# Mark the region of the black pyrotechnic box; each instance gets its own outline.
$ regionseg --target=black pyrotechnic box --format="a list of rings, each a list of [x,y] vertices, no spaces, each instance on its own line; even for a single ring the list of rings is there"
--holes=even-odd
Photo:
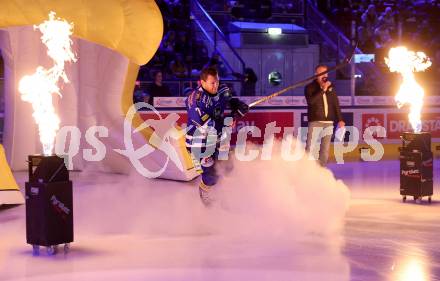
[[[63,158],[56,156],[31,155],[28,157],[29,171],[29,181],[25,183],[26,203],[26,233],[27,243],[33,245],[34,254],[38,254],[39,246],[47,246],[49,254],[55,254],[58,244],[64,244],[64,250],[67,251],[70,242],[73,242],[73,212],[72,183],[69,179],[69,173],[67,169]]]
[[[426,132],[416,133],[408,132],[404,132],[401,137],[402,141],[402,147],[400,147],[400,193],[402,196],[403,201],[405,201],[407,196],[413,196],[414,200],[420,201],[424,196],[428,196],[428,202],[431,202],[431,197],[433,194],[433,154],[431,150],[431,135]]]

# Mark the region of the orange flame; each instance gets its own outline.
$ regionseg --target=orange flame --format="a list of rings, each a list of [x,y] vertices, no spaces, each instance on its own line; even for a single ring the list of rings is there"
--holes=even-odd
[[[22,100],[32,103],[33,111],[33,116],[39,128],[40,141],[43,145],[43,151],[44,155],[51,155],[53,150],[56,133],[59,127],[60,120],[55,111],[52,101],[52,94],[55,93],[61,96],[60,90],[57,84],[61,77],[65,83],[69,82],[66,74],[64,71],[64,66],[65,62],[77,61],[71,49],[72,42],[70,38],[72,34],[73,25],[64,20],[59,19],[55,19],[55,12],[50,12],[49,19],[34,28],[40,30],[42,34],[41,39],[48,49],[47,53],[54,61],[54,65],[51,69],[46,69],[39,65],[34,74],[24,76],[19,83],[19,90]]]
[[[422,127],[421,118],[421,112],[423,105],[424,90],[417,82],[414,76],[414,72],[418,72],[423,71],[430,67],[432,64],[430,60],[425,53],[410,51],[405,47],[397,47],[395,48],[391,48],[388,55],[388,58],[385,58],[385,62],[388,66],[391,72],[397,72],[401,74],[403,80],[395,98],[398,108],[401,108],[403,105],[408,103],[410,106],[410,111],[408,115],[409,121],[415,133],[420,132]]]

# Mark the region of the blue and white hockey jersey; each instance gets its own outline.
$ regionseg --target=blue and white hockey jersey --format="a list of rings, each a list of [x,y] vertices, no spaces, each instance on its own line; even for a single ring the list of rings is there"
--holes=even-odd
[[[186,135],[186,145],[188,148],[195,147],[204,147],[218,144],[218,138],[222,132],[225,115],[225,111],[231,100],[231,93],[229,89],[226,85],[220,85],[216,95],[212,95],[205,91],[201,86],[191,92],[186,100],[186,103],[188,119],[187,126],[189,128]]]

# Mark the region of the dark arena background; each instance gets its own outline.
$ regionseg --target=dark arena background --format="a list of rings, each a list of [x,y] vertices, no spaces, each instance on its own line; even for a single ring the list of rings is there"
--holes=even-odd
[[[215,0],[168,0],[50,1],[0,0],[0,52],[0,281],[105,280],[246,280],[429,281],[440,280],[439,204],[440,106],[440,2],[436,0]],[[209,192],[214,198],[212,206],[203,201],[201,173],[210,157],[197,162],[185,146],[185,134],[191,125],[190,99],[203,91],[200,75],[209,66],[218,71],[220,89],[226,85],[230,94],[250,107],[244,116],[234,115],[227,161],[217,160],[214,165],[219,180]],[[328,111],[327,96],[334,92],[346,127],[338,133],[339,120],[318,120],[334,124],[327,165],[319,165],[312,152],[304,154],[310,115],[310,102],[305,94],[305,86],[320,77],[315,76],[317,65],[326,67],[331,90],[321,89],[326,119]],[[42,67],[53,69],[60,65],[64,66],[55,90],[49,91],[51,104],[59,122],[49,154],[41,148],[43,129],[33,122],[38,105],[46,104],[48,97],[30,105],[23,92],[22,78]],[[75,59],[54,63],[34,26],[46,21],[51,10],[73,25],[70,42]],[[34,79],[28,89],[37,89],[49,80],[43,84]],[[402,55],[393,57],[392,50],[407,47]],[[235,111],[232,107],[225,106],[225,115]],[[42,124],[57,119],[45,117]]]

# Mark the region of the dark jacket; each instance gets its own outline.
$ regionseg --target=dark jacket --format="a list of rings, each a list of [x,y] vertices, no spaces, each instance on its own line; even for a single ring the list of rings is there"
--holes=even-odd
[[[170,91],[167,85],[163,84],[161,85],[163,86],[159,86],[153,82],[148,88],[148,94],[152,97],[168,97],[172,96]]]
[[[305,96],[307,101],[308,111],[308,122],[317,121],[343,121],[338,98],[336,94],[333,89],[326,92],[328,107],[328,113],[327,118],[325,117],[323,96],[323,92],[320,87],[317,81],[315,80],[309,84],[305,88]]]

